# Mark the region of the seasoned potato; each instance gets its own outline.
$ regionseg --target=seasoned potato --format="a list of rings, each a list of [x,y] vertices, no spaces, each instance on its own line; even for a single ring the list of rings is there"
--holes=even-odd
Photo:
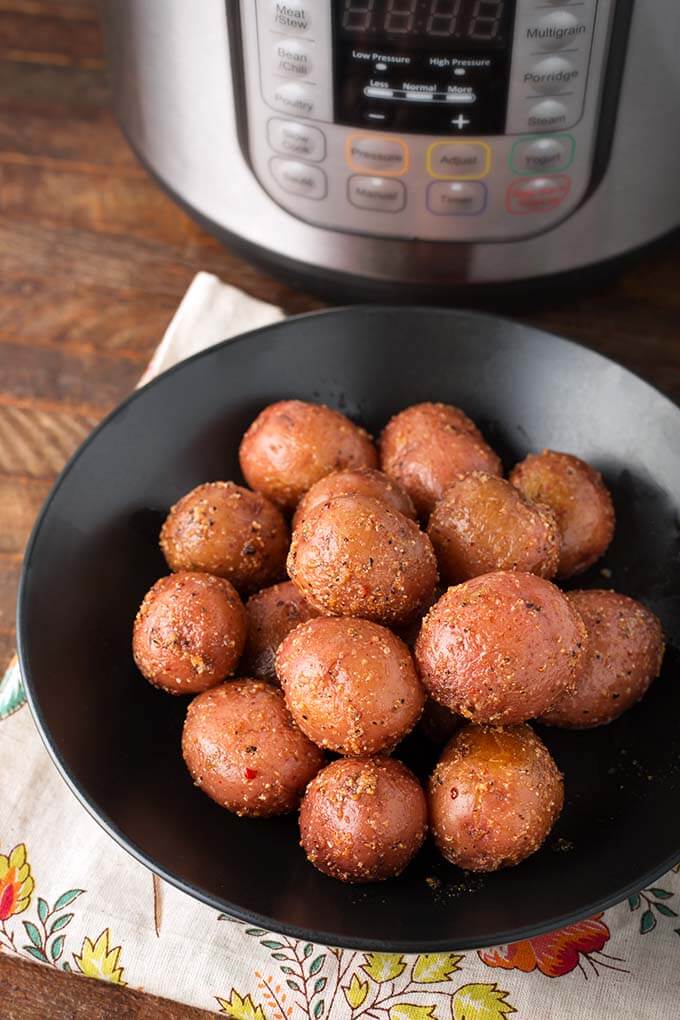
[[[569,592],[566,597],[583,618],[588,635],[588,643],[583,667],[574,691],[562,695],[541,720],[549,724],[567,728],[590,728],[611,722],[644,696],[651,683],[659,674],[664,651],[664,637],[660,622],[648,608],[630,597],[606,590],[585,590]]]
[[[338,496],[349,495],[361,495],[373,497],[412,519],[417,517],[412,501],[405,491],[384,473],[372,468],[358,468],[333,472],[316,483],[304,496],[300,502],[293,518],[293,527],[297,526],[303,515],[316,506]]]
[[[459,475],[481,470],[498,476],[502,473],[501,463],[497,455],[486,443],[474,423],[458,408],[443,404],[426,403],[409,407],[391,419],[380,437],[381,469],[399,484],[410,496],[419,515],[425,519],[448,487]]]
[[[584,571],[603,555],[612,540],[615,526],[615,515],[612,500],[599,472],[582,460],[569,454],[545,450],[541,454],[530,455],[513,469],[509,480],[527,499],[544,504],[553,510],[557,519],[561,537],[561,545],[557,577],[567,578]]]
[[[248,635],[242,661],[242,672],[277,684],[275,665],[276,651],[285,637],[301,623],[319,615],[306,601],[292,582],[286,582],[263,589],[250,597],[245,605],[248,618]]]
[[[427,615],[416,643],[415,654],[421,680],[432,697],[453,711],[480,724],[509,725],[542,715],[566,692],[574,689],[582,664],[587,637],[585,627],[576,609],[552,583],[529,573],[497,572],[474,578],[448,590]]]
[[[436,562],[430,541],[415,523],[378,500],[365,496],[339,496],[310,510],[295,530],[288,559],[288,574],[310,604],[326,615],[358,616],[379,622],[397,624],[408,622],[431,596],[437,580]]]
[[[538,849],[546,838],[558,817],[563,805],[563,779],[548,750],[528,725],[522,725],[499,730],[468,725],[456,734],[446,748],[430,779],[428,793],[431,827],[437,847],[448,861],[467,870],[488,872],[519,863]]]
[[[288,708],[300,729],[319,746],[347,756],[371,755],[390,751],[413,728],[423,709],[425,697],[408,648],[387,629],[367,620],[329,617],[315,619],[301,625],[291,632],[279,648],[276,660],[276,671],[283,690]]]
[[[285,574],[285,562],[289,544],[288,528],[279,510],[262,495],[239,486],[232,482],[213,482],[197,486],[173,506],[162,527],[160,538],[161,548],[171,570],[198,570],[228,578],[240,592],[250,592],[279,579]]]
[[[402,763],[390,758],[339,759],[326,767],[307,787],[300,811],[301,842],[310,862],[327,875],[346,882],[366,882],[382,880],[398,875],[420,849],[427,831],[427,811],[425,795],[416,778]]]
[[[254,679],[238,679],[223,684],[196,697],[189,705],[182,736],[183,757],[196,785],[220,805],[239,815],[262,816],[286,813],[295,809],[307,784],[323,765],[323,754],[295,725],[286,708],[282,693],[271,685]]]
[[[454,584],[485,573],[508,570],[530,572],[549,579],[557,572],[560,547],[560,537],[556,517],[548,507],[530,502],[505,479],[482,472],[473,472],[453,482],[436,505],[430,517],[427,532],[433,544],[443,579]]]
[[[245,609],[234,587],[225,579],[198,572],[180,572],[162,578],[154,584],[145,597],[135,619],[133,631],[133,654],[137,667],[149,682],[174,694],[201,692],[221,682],[235,670],[246,640],[247,622]]]
[[[368,433],[339,412],[322,405],[293,400],[285,400],[270,405],[261,412],[244,435],[240,446],[239,455],[242,472],[250,487],[263,493],[284,510],[293,510],[303,495],[318,481],[331,472],[346,468],[377,467],[377,452]]]

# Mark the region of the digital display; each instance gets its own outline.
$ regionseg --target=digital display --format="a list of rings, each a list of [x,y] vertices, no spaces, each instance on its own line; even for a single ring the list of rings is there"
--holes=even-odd
[[[470,44],[474,46],[505,46],[508,0],[342,0],[338,29],[345,38],[363,37],[367,41],[398,39],[410,46],[458,44]]]

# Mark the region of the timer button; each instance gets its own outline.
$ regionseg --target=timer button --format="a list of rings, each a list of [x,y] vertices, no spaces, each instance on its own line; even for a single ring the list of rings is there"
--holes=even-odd
[[[526,38],[528,43],[542,50],[549,51],[559,50],[584,38],[587,34],[587,27],[575,15],[568,10],[553,11],[528,24],[526,28]]]
[[[309,43],[299,39],[282,39],[276,41],[273,48],[273,69],[275,74],[290,78],[303,78],[309,75],[313,68],[312,49]]]
[[[283,190],[291,194],[311,199],[318,200],[325,198],[327,191],[327,177],[321,169],[301,162],[274,157],[270,162],[270,169],[273,177]]]
[[[305,3],[300,0],[290,4],[268,0],[270,29],[284,33],[307,34],[311,28],[312,20],[311,10],[313,5],[309,3]]]
[[[429,185],[427,193],[427,203],[429,211],[437,215],[452,216],[467,216],[478,215],[484,211],[487,203],[487,190],[485,185],[478,181],[435,181]]]
[[[580,71],[566,58],[562,56],[550,56],[542,59],[523,75],[524,84],[529,88],[543,94],[556,94],[568,92],[580,77]]]
[[[506,195],[506,208],[509,213],[516,214],[533,214],[549,212],[559,207],[570,192],[571,180],[567,175],[558,175],[550,177],[544,177],[522,178],[514,180],[509,186]]]
[[[352,135],[347,138],[345,152],[347,162],[351,169],[359,171],[369,171],[385,176],[400,176],[406,173],[409,165],[409,158],[407,145],[403,140],[391,137],[367,135]]]
[[[406,189],[403,182],[383,177],[356,176],[351,176],[348,182],[348,199],[353,206],[365,210],[395,213],[400,211],[406,206]]]
[[[491,162],[491,152],[490,147],[487,143],[477,142],[436,142],[429,147],[426,158],[427,169],[430,176],[440,179],[447,180],[479,179],[488,175]]]
[[[515,173],[524,174],[536,174],[553,173],[565,170],[569,167],[573,159],[575,144],[574,138],[570,134],[546,138],[520,139],[513,146],[511,158],[511,168]]]
[[[315,162],[320,162],[326,157],[326,142],[325,137],[321,131],[309,125],[277,118],[272,118],[268,124],[268,138],[271,148],[277,153]]]

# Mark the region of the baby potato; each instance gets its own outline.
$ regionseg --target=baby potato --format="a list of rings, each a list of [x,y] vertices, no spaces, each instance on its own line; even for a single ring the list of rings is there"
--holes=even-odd
[[[555,513],[560,531],[561,543],[557,577],[567,578],[584,571],[602,556],[612,540],[615,526],[615,515],[612,500],[599,472],[579,458],[569,454],[546,450],[538,454],[530,455],[512,470],[509,481],[529,500],[547,505]]]
[[[431,697],[453,711],[479,724],[509,725],[542,715],[566,692],[574,689],[582,664],[587,638],[585,626],[577,610],[551,582],[529,573],[497,572],[477,577],[449,589],[426,616],[414,651],[421,680]]]
[[[437,579],[436,561],[430,541],[414,522],[385,504],[369,496],[338,496],[308,511],[294,533],[287,564],[290,577],[311,605],[325,615],[356,616],[388,624],[408,623],[432,595]]]
[[[171,570],[198,570],[228,578],[240,592],[247,593],[279,579],[285,574],[285,562],[289,544],[288,527],[279,510],[262,495],[230,482],[219,482],[200,484],[172,507],[161,529],[160,546]]]
[[[133,656],[138,669],[150,683],[173,694],[201,692],[221,682],[235,670],[246,640],[247,622],[245,609],[234,587],[225,579],[198,572],[180,572],[162,578],[155,583],[146,595],[134,621],[133,634]]]
[[[293,527],[297,526],[303,514],[320,504],[341,495],[363,495],[373,497],[412,519],[417,517],[412,501],[406,492],[384,473],[372,468],[358,468],[333,472],[314,484],[303,497],[298,506],[293,519]]]
[[[427,532],[433,544],[443,579],[454,584],[485,573],[508,570],[530,572],[546,578],[554,576],[557,570],[560,548],[560,537],[556,516],[548,507],[530,502],[504,478],[482,472],[473,472],[453,482],[436,505],[430,517]]]
[[[488,446],[474,423],[459,408],[439,403],[424,403],[409,407],[392,418],[383,431],[379,443],[382,470],[399,484],[410,496],[420,517],[426,519],[449,485],[460,475],[475,471],[481,471],[496,475],[502,475],[501,463],[495,452]]]
[[[281,644],[276,657],[276,671],[283,690],[287,706],[299,728],[319,746],[346,756],[359,756],[390,752],[413,727],[422,713],[425,697],[408,648],[386,628],[367,620],[328,617],[314,619],[295,628]]]
[[[276,684],[275,658],[278,647],[287,635],[301,623],[318,616],[317,612],[309,605],[292,582],[284,582],[261,590],[249,598],[246,604],[248,620],[248,635],[242,661],[243,672]]]
[[[197,696],[189,705],[182,736],[182,751],[186,765],[197,787],[222,806],[239,815],[266,816],[287,813],[295,809],[307,784],[323,765],[323,754],[295,725],[285,706],[282,692],[265,682],[247,678],[230,681]]]
[[[428,794],[431,827],[436,846],[448,861],[466,870],[486,872],[517,864],[536,851],[545,840],[562,810],[564,796],[562,777],[549,751],[528,725],[521,725],[499,730],[467,725],[455,735],[447,746],[429,781]]]
[[[303,495],[319,480],[334,471],[346,468],[377,468],[377,452],[368,433],[339,412],[324,405],[294,400],[284,400],[270,405],[261,412],[247,430],[241,442],[239,455],[242,473],[251,487],[263,493],[283,510],[293,510]]]
[[[581,590],[567,593],[567,598],[580,614],[586,626],[588,641],[583,667],[574,690],[562,695],[542,718],[542,722],[559,727],[581,729],[599,726],[611,722],[643,697],[652,682],[659,674],[664,652],[664,634],[658,618],[646,607],[632,598],[607,590]]]
[[[425,795],[415,776],[400,762],[393,758],[370,758],[341,759],[331,763],[312,780],[305,793],[300,812],[301,843],[311,863],[322,872],[341,881],[357,883],[383,880],[400,874],[421,847],[427,831],[427,809]]]

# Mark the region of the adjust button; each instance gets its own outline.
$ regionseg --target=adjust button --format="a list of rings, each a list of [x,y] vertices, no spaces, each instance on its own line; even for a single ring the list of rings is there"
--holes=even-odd
[[[490,170],[491,152],[489,144],[480,142],[438,142],[431,145],[428,150],[426,160],[428,173],[432,176],[441,179],[477,179],[487,176]]]
[[[530,45],[535,46],[544,51],[555,51],[583,40],[587,35],[587,26],[568,10],[550,12],[529,23],[526,27],[526,38]]]
[[[580,76],[580,71],[565,56],[550,56],[541,59],[529,70],[523,76],[523,82],[528,88],[540,93],[550,95],[570,91]]]
[[[315,200],[323,199],[327,193],[327,179],[323,171],[317,167],[310,166],[301,162],[274,157],[270,162],[270,171],[277,182],[287,193]]]
[[[555,173],[567,169],[573,160],[575,144],[573,136],[567,135],[558,135],[554,137],[521,139],[514,144],[511,157],[511,168],[515,173],[526,174]]]
[[[264,0],[263,7],[268,8],[268,12],[265,16],[269,23],[269,27],[280,32],[302,34],[308,33],[311,27],[312,21],[311,11],[313,4],[302,0],[297,0],[291,3],[284,3],[277,0]]]
[[[287,39],[281,38],[275,42],[273,49],[273,67],[274,73],[290,78],[303,78],[309,75],[313,69],[312,50],[311,44],[300,39]]]
[[[268,124],[268,138],[271,148],[278,153],[320,163],[325,157],[326,151],[326,142],[323,133],[316,128],[306,124],[276,118],[272,118]]]
[[[487,203],[487,188],[482,182],[474,181],[435,181],[429,185],[427,193],[427,203],[429,211],[437,215],[454,216],[468,216],[477,215],[483,212]]]
[[[352,135],[347,138],[345,152],[347,163],[353,170],[364,171],[370,171],[385,176],[400,176],[407,172],[409,163],[408,149],[404,141],[398,138],[370,135]]]
[[[352,176],[348,182],[348,198],[351,204],[360,209],[393,213],[401,211],[406,206],[406,189],[402,181],[380,177]]]
[[[555,175],[557,176],[525,178],[515,180],[509,185],[506,195],[506,208],[509,213],[516,214],[533,214],[551,211],[559,207],[569,193],[571,185],[570,178],[566,175]]]
[[[315,87],[310,84],[295,82],[286,82],[275,87],[271,97],[271,105],[279,111],[299,116],[310,117],[315,114],[317,103],[317,95],[315,91]]]

